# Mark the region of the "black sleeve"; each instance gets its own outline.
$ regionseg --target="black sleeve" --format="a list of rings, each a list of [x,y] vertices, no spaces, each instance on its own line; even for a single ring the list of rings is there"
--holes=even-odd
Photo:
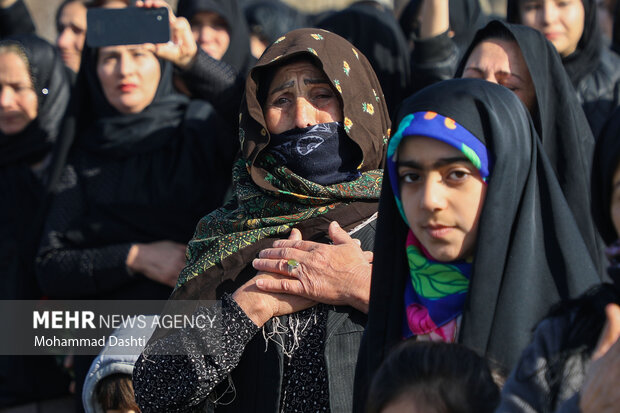
[[[456,45],[449,36],[447,31],[437,36],[423,40],[417,39],[414,42],[414,49],[412,53],[411,65],[413,92],[418,91],[425,87],[440,81],[453,78],[458,62],[458,50]]]
[[[66,237],[73,223],[77,222],[83,213],[84,205],[84,196],[74,168],[70,165],[65,168],[58,187],[65,188],[57,193],[47,218],[36,261],[37,277],[44,294],[59,297],[76,297],[112,291],[132,280],[133,277],[126,266],[126,260],[131,244],[127,243],[91,248],[75,248]]]
[[[227,122],[236,126],[238,123],[238,118],[239,108],[243,94],[245,78],[239,75],[233,67],[224,62],[216,60],[210,56],[199,47],[196,57],[192,65],[179,73],[189,91],[197,98],[208,101]]]
[[[36,30],[32,19],[28,9],[23,0],[16,0],[18,1],[8,8],[0,8],[0,39],[10,35],[23,34],[34,34]]]
[[[133,383],[137,402],[142,412],[190,412],[205,404],[216,385],[223,381],[238,364],[246,346],[259,329],[247,316],[230,295],[225,295],[222,301],[211,307],[200,307],[194,314],[216,319],[216,328],[185,328],[148,344],[136,362],[133,374]]]
[[[558,381],[557,375],[552,374],[550,366],[562,353],[562,339],[570,326],[566,318],[556,318],[543,320],[537,327],[532,341],[525,349],[502,389],[501,400],[496,412],[509,413],[532,413],[541,412],[576,413],[580,411],[578,403],[579,399],[578,392],[583,383],[586,369],[582,359],[578,357],[573,358],[562,373],[562,389],[556,389],[553,383]]]

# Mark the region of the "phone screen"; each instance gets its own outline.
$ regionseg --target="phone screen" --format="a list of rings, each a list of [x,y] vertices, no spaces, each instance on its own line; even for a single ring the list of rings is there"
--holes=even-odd
[[[149,8],[128,7],[119,9],[91,8],[87,12],[87,29],[86,42],[88,46],[94,48],[106,46],[151,43],[167,43],[170,39],[170,32],[168,10],[164,7],[155,9]]]

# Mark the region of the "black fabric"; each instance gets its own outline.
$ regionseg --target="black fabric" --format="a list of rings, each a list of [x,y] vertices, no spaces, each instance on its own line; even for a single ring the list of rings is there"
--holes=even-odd
[[[232,132],[236,132],[238,121],[238,111],[242,98],[245,85],[245,76],[238,73],[231,65],[213,58],[199,47],[193,63],[186,70],[178,71],[184,84],[195,97],[209,102],[230,128]]]
[[[245,18],[237,0],[179,0],[177,7],[177,15],[185,18],[191,23],[193,17],[197,12],[206,11],[211,11],[216,13],[223,17],[227,23],[230,37],[229,47],[221,60],[234,67],[237,72],[244,78],[255,63],[250,51],[249,32]]]
[[[617,2],[614,12],[613,19],[612,45],[611,46],[613,51],[620,54],[620,2]]]
[[[449,2],[449,20],[450,28],[454,33],[452,39],[457,47],[460,57],[468,46],[473,38],[477,30],[481,28],[486,22],[487,18],[482,11],[478,0],[453,0]],[[403,10],[400,17],[399,22],[402,30],[406,37],[417,40],[417,34],[419,30],[417,18],[420,12],[422,4],[422,0],[411,0]]]
[[[44,168],[35,174],[30,164],[41,161],[49,153],[56,138],[59,123],[69,99],[69,86],[65,67],[53,47],[45,41],[33,35],[22,35],[1,41],[0,45],[17,44],[27,57],[38,100],[38,117],[22,132],[12,135],[5,135],[0,132],[0,192],[2,199],[0,206],[0,300],[36,300],[42,297],[34,272],[34,261],[41,230],[46,203],[44,182],[47,178],[48,169]],[[34,357],[14,356],[0,356],[0,408],[64,395],[68,393],[69,376],[51,356]],[[48,94],[41,92],[45,88]]]
[[[577,88],[577,92],[582,104],[585,113],[595,138],[599,136],[601,130],[605,122],[610,116],[614,109],[620,105],[620,60],[620,56],[611,50],[604,48],[601,52],[601,56],[599,64],[595,71],[590,73],[582,79]]]
[[[459,52],[456,45],[450,37],[448,31],[439,35],[426,39],[417,39],[412,54],[411,64],[412,70],[412,92],[417,92],[425,87],[443,80],[447,80],[453,78],[458,62],[458,58]]]
[[[411,74],[412,92],[417,92],[425,87],[440,81],[453,78],[460,58],[467,48],[477,29],[482,27],[488,18],[481,12],[478,0],[456,1],[449,2],[449,9],[450,29],[453,33],[453,38],[448,31],[434,37],[422,39],[418,37],[419,30],[417,17],[419,14],[422,3],[420,0],[411,0],[401,14],[399,21],[401,27],[406,36],[413,44],[413,50],[411,54]]]
[[[613,282],[597,285],[575,300],[565,300],[552,309],[547,320],[542,323],[538,331],[554,324],[559,325],[557,320],[566,325],[559,334],[555,330],[553,338],[558,344],[549,348],[545,342],[543,348],[536,339],[531,346],[538,346],[538,351],[532,355],[535,349],[524,352],[517,369],[509,379],[504,392],[505,400],[522,406],[525,398],[531,400],[529,404],[556,404],[558,400],[565,399],[565,395],[580,389],[586,374],[585,369],[577,370],[575,360],[589,362],[607,320],[605,308],[608,303],[620,304],[620,278],[617,233],[610,214],[611,204],[613,197],[613,177],[620,160],[620,110],[618,107],[605,127],[596,145],[592,174],[592,213],[600,231],[607,244],[611,244],[608,250],[611,264],[608,269],[608,274]],[[541,356],[543,352],[548,356],[542,358],[545,371],[541,372],[538,368],[541,364]],[[543,386],[537,385],[540,378],[547,381]],[[535,359],[537,366],[527,366]]]
[[[551,43],[547,41],[541,33],[528,27],[496,21],[492,21],[484,28],[479,31],[463,58],[456,73],[456,77],[462,76],[467,60],[475,47],[490,36],[492,32],[502,32],[517,42],[532,78],[536,94],[536,109],[532,116],[537,133],[542,141],[542,145],[575,218],[584,240],[599,272],[604,272],[604,258],[603,245],[598,236],[590,212],[590,198],[584,194],[590,194],[590,182],[591,160],[595,142],[580,104],[571,83],[562,66],[559,56]]]
[[[533,125],[525,108],[515,95],[505,88],[485,81],[472,79],[456,79],[439,83],[425,89],[403,102],[394,127],[408,114],[420,111],[433,111],[453,119],[485,143],[494,165],[479,220],[477,246],[473,262],[471,281],[458,341],[509,368],[515,364],[535,325],[548,311],[551,304],[563,298],[575,297],[600,280]],[[388,177],[384,176],[375,244],[369,313],[369,319],[360,351],[356,375],[356,411],[361,411],[367,387],[374,373],[391,348],[402,339],[403,293],[408,271],[405,247],[407,227],[398,211]]]
[[[337,122],[332,123],[320,124],[304,128],[296,128],[276,135],[272,133],[268,152],[274,156],[279,164],[288,166],[293,172],[302,177],[318,184],[325,185],[351,181],[361,176],[358,167],[363,159],[359,147],[347,136],[342,124]]]
[[[380,82],[388,106],[388,110],[391,115],[397,106],[410,92],[410,73],[409,50],[406,40],[391,11],[386,9],[376,7],[371,4],[359,3],[329,15],[317,22],[315,26],[328,30],[341,36],[357,47],[369,60]]]
[[[593,163],[592,176],[592,213],[599,231],[601,235],[607,244],[614,242],[618,237],[611,216],[610,208],[612,197],[612,180],[620,159],[620,106],[614,112],[605,127],[597,142]]]
[[[251,33],[256,35],[268,44],[272,43],[289,31],[304,27],[308,27],[308,21],[305,15],[296,9],[279,0],[259,0],[251,3],[244,7],[244,14]]]
[[[35,26],[24,0],[17,0],[13,5],[7,8],[0,8],[0,39],[8,36],[22,34],[34,34],[36,30]]]
[[[583,78],[587,76],[597,68],[599,64],[602,47],[603,42],[598,24],[596,4],[595,0],[582,0],[585,12],[583,33],[577,46],[577,50],[570,55],[562,58],[563,63],[568,74],[573,84],[576,88]],[[507,5],[507,20],[512,23],[521,23],[519,7],[521,0],[508,0]]]

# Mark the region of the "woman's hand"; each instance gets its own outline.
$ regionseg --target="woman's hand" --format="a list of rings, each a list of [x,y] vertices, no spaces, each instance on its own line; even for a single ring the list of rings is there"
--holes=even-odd
[[[170,61],[174,64],[182,69],[187,69],[193,62],[198,51],[198,47],[192,32],[189,22],[184,17],[176,17],[168,4],[162,0],[145,0],[136,2],[136,6],[147,8],[156,8],[167,7],[169,15],[171,39],[168,43],[154,44],[147,44],[146,47],[159,57]]]
[[[259,280],[273,282],[278,282],[286,277],[277,274],[263,273],[259,273],[234,292],[232,297],[246,314],[258,327],[262,327],[267,321],[273,317],[294,313],[313,306],[316,302],[306,298],[295,295],[265,292],[258,289],[256,285]]]
[[[620,393],[617,388],[620,381],[620,307],[616,304],[608,304],[606,308],[607,322],[592,357],[592,362],[589,368],[580,393],[580,410],[584,413],[596,412],[600,413],[617,412],[620,405]]]
[[[372,252],[363,252],[358,241],[351,238],[335,221],[329,225],[329,236],[334,245],[324,244],[302,240],[299,231],[294,229],[291,234],[294,239],[274,241],[273,248],[263,250],[253,262],[254,269],[268,273],[284,275],[287,277],[256,280],[256,287],[264,291],[293,294],[323,303],[337,305],[349,305],[367,314],[370,291],[370,283],[372,267]],[[289,272],[288,260],[296,260],[299,265]]]
[[[257,275],[236,290],[232,297],[248,316],[257,326],[262,327],[264,323],[273,317],[293,313],[310,307],[316,304],[314,301],[297,296],[286,294],[270,293],[259,290],[256,286],[257,280],[263,280],[276,281],[283,279],[282,275],[259,272]],[[289,240],[301,240],[301,235],[299,231],[290,233]]]
[[[170,241],[159,241],[146,244],[134,244],[130,249],[126,262],[129,269],[135,272],[140,273],[155,281],[171,287],[175,286],[180,272],[185,267],[185,259],[186,245]]]

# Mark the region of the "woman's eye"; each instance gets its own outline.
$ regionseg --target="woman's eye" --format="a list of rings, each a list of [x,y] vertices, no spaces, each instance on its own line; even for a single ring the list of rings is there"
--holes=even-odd
[[[466,179],[469,174],[469,172],[468,171],[460,170],[454,170],[449,173],[448,178],[454,180],[458,180],[458,181]]]
[[[406,173],[401,174],[399,178],[401,182],[408,183],[413,183],[419,181],[420,177],[418,174],[410,172]]]

